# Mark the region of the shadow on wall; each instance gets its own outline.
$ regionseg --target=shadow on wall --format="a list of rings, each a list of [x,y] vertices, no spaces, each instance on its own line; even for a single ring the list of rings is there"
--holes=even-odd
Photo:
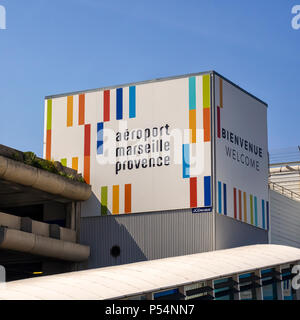
[[[128,231],[123,225],[118,223],[117,219],[108,211],[109,216],[104,216],[100,217],[99,216],[84,218],[82,216],[80,230],[80,243],[91,247],[91,253],[88,265],[84,264],[79,265],[83,268],[90,267],[88,268],[110,266],[148,260],[141,249]],[[82,203],[82,212],[91,212],[96,213],[101,210],[101,203],[93,193],[89,201]],[[96,212],[94,208],[98,208]]]
[[[257,244],[268,244],[268,231],[259,228],[226,216],[217,214],[216,217],[216,250],[223,249],[232,248],[240,246],[252,245]]]

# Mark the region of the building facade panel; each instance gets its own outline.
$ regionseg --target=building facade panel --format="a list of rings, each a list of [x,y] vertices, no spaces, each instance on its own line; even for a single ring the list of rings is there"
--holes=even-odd
[[[295,247],[300,248],[300,202],[296,201],[277,192],[270,189],[270,201],[271,223],[271,230],[270,239],[271,243],[276,244],[288,245]]]
[[[129,216],[127,215],[100,217],[90,217],[81,219],[81,244],[88,244],[91,248],[91,255],[88,266],[90,268],[109,266],[135,262],[169,257],[209,251],[213,249],[213,217],[212,213],[202,213],[194,214],[188,209],[180,210],[138,214]],[[120,248],[120,255],[114,258],[111,252],[112,248],[117,246]]]

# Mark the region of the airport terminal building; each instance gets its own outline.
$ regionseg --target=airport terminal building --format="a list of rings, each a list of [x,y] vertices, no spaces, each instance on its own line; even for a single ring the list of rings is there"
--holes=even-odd
[[[300,260],[300,229],[300,205],[295,197],[279,194],[274,183],[269,191],[269,165],[267,127],[267,104],[247,92],[215,72],[200,73],[45,97],[44,159],[61,167],[58,175],[52,172],[40,183],[20,178],[30,165],[19,161],[19,175],[1,171],[1,160],[13,167],[16,161],[15,152],[7,148],[0,155],[0,179],[4,189],[10,187],[11,202],[0,196],[2,239],[0,231],[0,263],[9,269],[20,269],[30,265],[45,275],[52,275],[58,283],[63,276],[71,283],[80,273],[87,283],[99,281],[92,291],[83,284],[78,284],[78,291],[69,292],[69,298],[80,299],[86,298],[107,299],[298,299],[298,291],[291,289],[292,269]],[[45,276],[16,281],[23,284],[25,293],[33,281],[40,281],[45,289],[33,296],[51,299],[53,291]],[[112,279],[119,275],[120,290],[116,292],[106,284],[108,273]],[[21,244],[30,233],[37,243],[24,249]],[[138,287],[132,288],[129,280],[135,278],[137,272],[144,274]],[[161,274],[173,264],[177,271],[167,279]],[[7,295],[15,293],[14,281],[7,284]],[[56,179],[60,180],[50,188],[46,179]],[[30,277],[23,274],[11,276],[11,280]],[[43,168],[35,168],[37,178],[43,175]],[[276,186],[285,187],[277,181]],[[15,199],[18,194],[18,206]]]

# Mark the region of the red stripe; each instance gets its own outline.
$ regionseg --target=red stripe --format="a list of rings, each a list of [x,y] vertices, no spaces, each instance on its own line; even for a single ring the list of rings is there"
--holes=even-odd
[[[104,116],[103,121],[109,121],[110,119],[110,90],[105,90],[104,93]]]
[[[195,177],[191,178],[190,179],[190,207],[193,208],[197,207],[197,178]]]
[[[219,139],[221,136],[221,132],[220,117],[220,107],[217,107],[217,135]]]
[[[46,137],[46,160],[51,160],[51,130],[47,130]]]
[[[241,190],[239,190],[239,219],[242,220],[242,203]]]
[[[236,194],[236,189],[235,187],[233,191],[234,193],[234,218],[237,219],[237,204],[236,201],[237,203]]]
[[[84,143],[84,156],[90,156],[90,148],[91,132],[91,126],[92,125],[88,124],[86,125],[85,126]]]

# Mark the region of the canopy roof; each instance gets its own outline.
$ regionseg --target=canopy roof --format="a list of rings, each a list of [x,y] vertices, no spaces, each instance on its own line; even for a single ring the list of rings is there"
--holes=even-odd
[[[216,279],[236,274],[247,273],[257,269],[263,269],[300,261],[300,249],[286,246],[274,245],[253,245],[243,247],[162,259],[141,262],[124,265],[74,272],[16,281],[5,284],[5,288],[0,289],[0,299],[40,299],[44,300],[59,299],[69,300],[78,299],[117,299],[171,288],[212,279]]]

